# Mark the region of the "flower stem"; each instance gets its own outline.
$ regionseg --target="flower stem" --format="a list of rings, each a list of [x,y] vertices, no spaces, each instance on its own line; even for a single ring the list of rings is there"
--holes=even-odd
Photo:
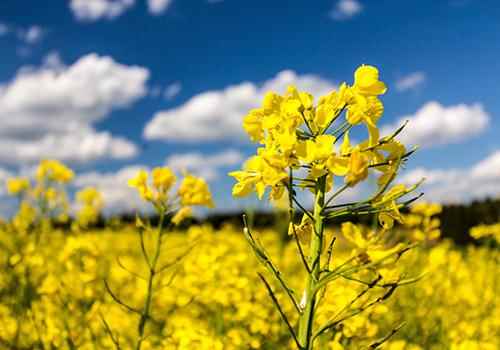
[[[320,274],[320,258],[322,250],[323,240],[323,218],[322,213],[325,203],[326,180],[326,176],[321,176],[316,183],[316,194],[314,208],[314,233],[311,240],[309,259],[310,272],[307,277],[306,285],[304,293],[304,310],[299,319],[299,325],[298,338],[303,350],[310,350],[313,348],[312,335],[316,302],[316,295],[315,291],[317,282]]]
[[[149,271],[147,281],[147,291],[146,298],[141,316],[139,321],[138,330],[138,340],[136,346],[136,350],[140,350],[144,339],[144,335],[145,327],[147,322],[150,317],[150,312],[151,304],[153,293],[153,285],[154,279],[157,273],[156,268],[159,258],[162,244],[163,226],[165,215],[164,211],[161,211],[159,220],[154,254],[152,260],[148,261],[148,265]]]

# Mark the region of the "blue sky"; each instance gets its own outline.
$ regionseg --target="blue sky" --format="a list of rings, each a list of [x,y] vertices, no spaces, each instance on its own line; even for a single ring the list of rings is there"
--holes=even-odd
[[[426,175],[428,199],[447,201],[466,200],[497,194],[500,187],[500,106],[498,80],[500,73],[500,6],[496,0],[428,0],[408,1],[386,0],[271,1],[203,0],[75,0],[46,2],[2,0],[0,7],[0,135],[0,178],[29,171],[42,156],[60,158],[77,170],[76,187],[91,184],[106,190],[111,206],[123,203],[129,193],[119,189],[125,177],[138,167],[149,167],[174,163],[209,177],[220,207],[225,208],[235,205],[228,194],[232,181],[224,173],[240,166],[242,159],[252,153],[254,146],[244,141],[240,130],[235,128],[246,109],[256,105],[265,87],[281,87],[289,83],[310,86],[313,92],[321,92],[343,81],[351,82],[354,69],[362,63],[376,65],[390,90],[383,98],[386,110],[380,125],[395,127],[401,118],[411,119],[405,142],[422,146],[403,174],[407,181]]]

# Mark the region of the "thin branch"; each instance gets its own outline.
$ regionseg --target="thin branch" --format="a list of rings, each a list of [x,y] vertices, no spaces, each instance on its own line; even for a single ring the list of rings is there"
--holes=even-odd
[[[101,312],[99,312],[99,316],[104,325],[106,333],[107,333],[115,346],[115,347],[117,350],[121,350],[121,349],[118,338],[115,338],[111,329],[109,325],[105,319]]]
[[[107,291],[114,301],[120,305],[125,308],[129,311],[133,312],[142,316],[142,312],[139,310],[132,307],[128,305],[122,301],[113,293],[108,284],[106,280],[104,278],[104,284]]]
[[[324,277],[320,279],[315,289],[315,293],[319,290],[324,286],[334,280],[340,277],[344,277],[345,278],[344,274],[352,274],[357,272],[363,269],[368,269],[375,266],[379,265],[385,261],[395,256],[399,259],[404,253],[412,249],[418,245],[418,243],[414,243],[406,246],[401,249],[386,256],[376,261],[365,264],[347,268],[343,270],[340,268],[348,263],[346,262],[334,270],[326,273]],[[348,262],[354,259],[353,258],[349,259]]]
[[[299,201],[293,196],[292,195],[292,199],[295,204],[313,221],[313,224],[315,221],[313,215],[301,205]]]
[[[123,263],[121,262],[120,257],[121,256],[117,256],[116,259],[118,266],[135,277],[142,280],[147,281],[147,279],[139,274],[125,267]]]
[[[408,123],[407,119],[394,133],[381,139],[375,144],[371,146],[361,149],[360,152],[364,152],[373,150],[391,141],[405,128]],[[347,152],[344,156],[350,156],[351,152]]]
[[[250,245],[259,261],[273,274],[287,294],[298,313],[303,313],[296,299],[295,298],[293,290],[287,285],[282,276],[281,273],[272,262],[262,247],[256,241],[252,235],[247,223],[246,216],[247,215],[243,215],[244,227],[245,225],[244,232],[245,236]]]
[[[360,307],[351,313],[343,317],[338,320],[329,322],[323,326],[317,331],[313,337],[313,339],[317,338],[320,335],[329,329],[334,327],[348,319],[353,317],[359,314],[378,303],[383,301],[390,297],[398,286],[396,283],[395,285],[391,286],[387,292],[380,297]],[[366,292],[370,289],[368,288],[361,293]]]
[[[169,286],[172,284],[179,271],[179,268],[177,268],[172,274],[169,279],[168,282],[157,287],[157,290],[159,290]]]
[[[348,188],[350,187],[348,186],[350,185],[346,184],[343,186],[338,190],[325,202],[324,207],[328,207],[328,206],[333,200],[334,199],[344,191]]]
[[[178,256],[172,261],[164,265],[154,272],[157,274],[158,274],[171,267],[177,264],[178,263],[191,252],[194,247],[195,247],[196,243],[192,245],[188,249]]]
[[[139,228],[140,244],[142,253],[145,260],[149,268],[151,269],[151,264],[150,259],[145,246],[144,237],[144,230],[141,228]]]
[[[369,349],[376,349],[379,347],[388,340],[402,328],[405,324],[405,321],[398,326],[396,328],[392,329],[390,333],[389,333],[385,336],[377,341],[371,344],[368,348]]]
[[[307,119],[304,114],[302,110],[301,113],[302,118],[306,125],[312,137],[314,137],[315,136],[312,130],[308,121],[307,120]]]
[[[328,246],[327,255],[326,263],[325,264],[327,269],[329,268],[333,252],[333,248],[334,244],[336,241],[336,236],[333,236],[333,237]]]
[[[390,159],[383,162],[368,165],[369,168],[393,164],[393,162],[396,160],[394,159]],[[401,156],[400,160],[404,161],[418,149],[419,148],[415,147],[410,151]]]
[[[348,104],[344,104],[340,109],[334,112],[334,116],[330,122],[328,124],[322,131],[322,134],[325,134],[337,118],[342,114],[345,109],[347,105]],[[342,125],[346,124],[349,122],[344,122],[339,129],[343,126]],[[338,132],[338,129],[334,131],[334,134],[337,130]]]
[[[296,231],[295,226],[292,221],[292,223],[294,240],[295,240],[301,259],[306,270],[310,275],[311,272],[311,268],[310,270],[309,265],[306,258],[297,234]]]
[[[295,213],[293,205],[293,192],[292,183],[294,179],[293,174],[293,170],[290,166],[289,173],[289,179],[288,188],[289,210],[289,221],[292,226],[293,234],[296,244],[304,266],[307,272],[311,273],[307,260],[304,253],[295,228],[294,219]],[[307,179],[309,181],[313,181],[315,184],[315,181]]]
[[[277,308],[283,321],[284,321],[296,344],[299,349],[303,349],[302,345],[300,343],[297,338],[294,328],[291,325],[288,319],[282,309],[271,287],[262,274],[258,273],[258,275],[264,284],[267,290],[269,295]]]

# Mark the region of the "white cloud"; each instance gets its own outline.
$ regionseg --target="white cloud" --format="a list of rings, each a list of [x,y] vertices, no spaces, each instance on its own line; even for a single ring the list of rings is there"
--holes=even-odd
[[[233,149],[230,149],[222,152],[210,155],[205,155],[198,152],[187,153],[181,154],[177,154],[170,156],[166,159],[166,165],[170,167],[177,172],[188,171],[204,178],[208,181],[215,180],[220,175],[219,171],[223,168],[240,164],[243,160],[243,156],[241,152]]]
[[[148,0],[148,8],[150,13],[154,15],[159,15],[165,12],[171,4],[173,0]]]
[[[34,44],[40,41],[44,35],[45,31],[42,27],[35,25],[31,26],[26,29],[19,29],[18,32],[18,37],[23,41],[28,44]]]
[[[167,100],[171,100],[177,96],[180,92],[182,90],[182,86],[180,82],[175,82],[166,87],[165,91],[164,92],[164,96]]]
[[[74,184],[77,188],[82,188],[88,186],[92,186],[99,190],[102,194],[105,205],[105,212],[108,214],[113,214],[127,212],[134,212],[138,210],[142,211],[150,208],[139,196],[136,190],[128,186],[128,180],[134,177],[140,169],[149,170],[146,166],[135,165],[125,167],[115,172],[90,172],[77,175]]]
[[[121,15],[135,4],[135,0],[71,0],[70,4],[70,8],[77,19],[84,21],[95,21],[101,19],[113,19]]]
[[[203,141],[212,141],[222,139],[244,139],[244,133],[241,125],[242,119],[250,109],[258,107],[265,92],[271,90],[283,93],[288,85],[294,84],[300,89],[307,90],[317,96],[325,94],[335,88],[334,83],[312,74],[300,75],[290,70],[286,70],[279,73],[273,78],[259,85],[249,82],[243,82],[237,85],[229,86],[222,90],[207,91],[194,96],[181,106],[171,109],[157,112],[146,126],[144,130],[144,138],[151,140],[171,140],[188,142]]]
[[[500,150],[497,150],[485,158],[469,168],[437,169],[418,168],[404,174],[399,180],[404,183],[413,184],[423,178],[426,179],[422,188],[426,199],[441,202],[460,202],[475,199],[480,199],[488,197],[496,197],[500,195]]]
[[[103,157],[122,158],[135,155],[137,150],[135,145],[123,138],[116,138],[107,132],[97,132],[93,125],[107,116],[114,110],[127,107],[146,94],[146,82],[149,76],[149,71],[143,67],[121,65],[109,57],[90,54],[81,58],[68,67],[53,57],[39,68],[22,68],[12,81],[0,86],[0,133],[2,148],[0,152],[0,162],[24,163],[37,160],[43,157],[54,157],[62,160],[87,161]]]
[[[444,144],[457,143],[477,135],[483,131],[489,124],[490,116],[479,103],[470,105],[464,104],[453,105],[446,107],[435,101],[431,101],[422,106],[414,115],[408,115],[401,118],[395,123],[391,125],[386,125],[382,127],[382,134],[390,134],[400,126],[407,120],[409,121],[408,125],[399,136],[399,139],[406,144],[416,144],[422,147],[427,147]]]
[[[69,133],[55,134],[48,134],[42,137],[33,140],[13,139],[5,139],[0,140],[0,160],[5,163],[18,164],[26,164],[38,162],[42,158],[52,158],[72,162],[88,162],[96,159],[109,158],[121,159],[128,158],[135,156],[138,152],[137,146],[125,139],[120,137],[114,137],[108,132],[99,132],[91,128],[85,128]]]
[[[414,89],[426,82],[426,74],[423,72],[417,71],[419,72],[414,72],[400,78],[396,83],[396,89],[401,92],[403,92],[409,90]]]
[[[500,183],[500,150],[493,153],[485,159],[477,163],[472,169],[471,173],[473,177],[480,179],[492,179],[496,178]]]
[[[363,9],[362,4],[357,0],[339,0],[336,4],[332,10],[330,14],[333,19],[338,20],[347,20],[359,14]]]

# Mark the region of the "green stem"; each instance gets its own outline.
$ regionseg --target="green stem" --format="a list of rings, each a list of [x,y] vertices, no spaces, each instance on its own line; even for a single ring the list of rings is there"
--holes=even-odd
[[[323,218],[322,213],[325,203],[326,180],[326,176],[321,176],[316,183],[316,195],[314,207],[314,232],[311,241],[309,259],[310,272],[307,278],[303,299],[305,301],[304,310],[299,319],[299,325],[298,338],[303,350],[310,350],[313,348],[312,335],[316,302],[316,295],[315,291],[317,282],[320,276],[320,258],[322,250],[323,240]]]
[[[158,226],[157,237],[154,254],[152,260],[148,262],[149,273],[148,276],[148,281],[146,298],[143,310],[140,319],[138,327],[138,333],[139,337],[136,346],[136,350],[140,350],[144,339],[144,335],[145,327],[147,322],[150,317],[150,312],[151,304],[153,293],[153,285],[154,279],[157,273],[156,268],[159,259],[161,248],[163,231],[163,226],[165,215],[163,209],[160,214],[160,217]]]

